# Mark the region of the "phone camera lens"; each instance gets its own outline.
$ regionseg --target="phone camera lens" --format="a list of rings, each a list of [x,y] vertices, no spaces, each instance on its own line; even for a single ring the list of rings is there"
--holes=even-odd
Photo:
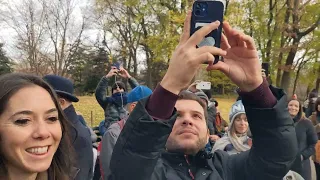
[[[195,13],[196,16],[198,16],[202,13],[201,12],[200,10],[196,10]]]
[[[196,6],[197,9],[200,9],[201,8],[201,4],[197,3]]]

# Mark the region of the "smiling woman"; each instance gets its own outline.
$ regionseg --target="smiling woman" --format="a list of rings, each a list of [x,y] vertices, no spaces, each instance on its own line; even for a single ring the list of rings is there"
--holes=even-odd
[[[288,102],[288,111],[292,118],[293,118],[295,127],[298,144],[299,151],[297,155],[297,157],[292,166],[291,170],[292,170],[302,175],[302,177],[306,180],[311,180],[311,175],[310,156],[314,155],[315,153],[315,145],[317,142],[318,138],[312,123],[309,119],[306,119],[303,113],[302,106],[302,104],[297,100],[293,99]]]
[[[2,86],[0,90],[0,179],[21,180],[19,179],[32,180],[68,180],[74,177],[71,173],[72,162],[71,157],[72,153],[68,133],[70,126],[63,115],[61,109],[58,105],[56,96],[51,88],[40,78],[35,76],[17,73],[0,76],[0,83]]]

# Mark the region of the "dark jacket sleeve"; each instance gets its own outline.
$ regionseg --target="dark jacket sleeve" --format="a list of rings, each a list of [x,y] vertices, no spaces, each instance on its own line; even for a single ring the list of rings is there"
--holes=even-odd
[[[280,180],[287,174],[297,154],[298,150],[296,135],[293,121],[287,110],[287,101],[286,96],[282,90],[277,89],[270,87],[274,95],[278,100],[276,105],[272,108],[267,108],[263,109],[248,107],[246,101],[243,102],[244,104],[253,140],[253,145],[250,151],[228,158],[228,166],[231,172],[227,173],[233,175],[232,179],[261,180]]]
[[[102,78],[97,86],[95,93],[95,95],[96,99],[102,108],[103,108],[104,110],[107,105],[108,104],[107,99],[106,93],[108,88],[108,78],[106,78],[105,76],[103,77]]]
[[[103,177],[105,177],[104,179],[108,179],[106,177],[107,177],[111,174],[110,167],[110,163],[113,151],[114,148],[119,135],[121,130],[120,129],[119,125],[116,123],[115,123],[111,125],[103,136],[102,141],[102,146],[100,154],[100,158],[101,166],[103,173]]]
[[[139,86],[139,84],[137,80],[134,78],[132,77],[128,79],[128,81],[132,89],[138,86]]]
[[[146,105],[147,99],[139,101],[139,102],[130,115],[118,139],[114,149],[110,165],[112,174],[110,179],[115,180],[127,180],[129,179],[150,180],[155,167],[162,151],[164,151],[165,145],[177,115],[172,116],[170,120],[159,120],[155,121],[148,113],[145,107]]]
[[[303,120],[305,121],[304,124],[307,131],[307,148],[302,151],[301,154],[302,155],[304,160],[308,159],[311,156],[315,154],[315,146],[317,142],[318,138],[313,125],[311,121],[309,120]]]

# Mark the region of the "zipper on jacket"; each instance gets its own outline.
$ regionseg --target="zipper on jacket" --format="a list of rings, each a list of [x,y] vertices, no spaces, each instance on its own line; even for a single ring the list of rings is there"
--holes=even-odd
[[[184,155],[186,161],[188,165],[188,172],[189,174],[192,179],[193,180],[195,180],[195,178],[190,168],[190,164],[191,165],[188,159],[187,155]]]

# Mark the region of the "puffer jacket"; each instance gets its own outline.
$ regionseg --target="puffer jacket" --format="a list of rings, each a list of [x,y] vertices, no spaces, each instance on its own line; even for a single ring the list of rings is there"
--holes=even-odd
[[[96,89],[95,95],[97,100],[100,105],[104,110],[105,116],[105,124],[109,124],[105,127],[108,127],[110,123],[116,122],[126,117],[128,114],[124,107],[127,104],[123,104],[123,106],[119,106],[115,104],[109,103],[108,104],[107,98],[106,91],[107,93],[109,79],[104,76],[100,81]],[[132,77],[128,79],[128,81],[132,89],[139,85],[139,84],[136,79],[135,79]]]
[[[253,137],[253,145],[251,150],[235,155],[230,155],[220,150],[216,151],[212,156],[201,151],[195,156],[186,156],[183,154],[166,152],[165,145],[174,124],[177,115],[176,111],[170,119],[162,120],[154,120],[145,109],[148,99],[141,100],[130,115],[117,141],[111,161],[111,175],[108,180],[196,180],[281,180],[288,172],[291,165],[295,158],[298,151],[294,123],[287,110],[287,100],[283,91],[275,88],[270,88],[277,99],[277,104],[272,108],[263,109],[246,106],[246,102],[243,101]]]

